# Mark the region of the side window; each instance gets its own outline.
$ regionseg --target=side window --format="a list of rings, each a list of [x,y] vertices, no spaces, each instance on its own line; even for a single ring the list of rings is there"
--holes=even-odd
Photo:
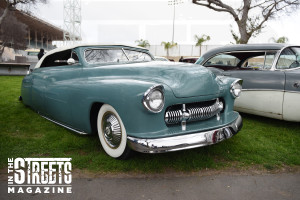
[[[100,63],[121,62],[125,62],[128,61],[128,60],[122,50],[123,49],[87,49],[85,52],[85,58],[87,62],[91,64]]]
[[[278,69],[288,69],[300,67],[300,48],[298,47],[290,47],[292,48],[287,48],[282,51],[278,60],[276,67]]]
[[[264,70],[265,69],[271,69],[272,66],[277,52],[275,51],[271,51],[273,52],[267,52],[265,58]]]
[[[79,59],[77,55],[74,51],[73,50],[71,54],[71,58],[72,58],[77,62],[79,62]]]
[[[72,50],[65,50],[67,51],[63,51],[52,54],[46,57],[42,63],[40,67],[52,67],[59,66],[68,65],[67,61],[70,57]]]
[[[264,56],[254,56],[256,57],[252,57],[248,59],[243,63],[241,67],[244,68],[262,69],[264,66]]]
[[[128,57],[129,61],[151,61],[152,59],[149,54],[142,52],[130,50],[124,50],[126,54]]]
[[[261,52],[265,55],[261,55],[248,58],[241,66],[243,68],[250,68],[255,69],[266,70],[271,68],[276,54],[276,51],[270,51],[268,52]]]
[[[240,61],[237,57],[231,55],[225,54],[220,54],[208,60],[204,65],[205,66],[221,66],[236,67],[237,65]]]

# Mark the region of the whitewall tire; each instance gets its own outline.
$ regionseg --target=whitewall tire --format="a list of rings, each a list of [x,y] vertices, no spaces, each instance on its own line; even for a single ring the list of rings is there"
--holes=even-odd
[[[105,152],[110,156],[114,158],[121,159],[125,159],[129,157],[131,151],[127,145],[127,135],[126,130],[122,121],[116,110],[111,106],[107,104],[104,104],[100,109],[98,115],[97,121],[97,125],[98,135],[102,146]]]

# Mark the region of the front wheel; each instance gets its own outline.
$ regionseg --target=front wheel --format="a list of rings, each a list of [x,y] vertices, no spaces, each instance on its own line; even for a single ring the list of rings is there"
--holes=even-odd
[[[131,152],[131,150],[127,145],[127,137],[126,130],[122,121],[116,110],[111,106],[107,104],[104,104],[100,109],[98,115],[97,121],[97,125],[98,135],[102,146],[106,153],[110,156],[114,158],[121,159],[126,159],[130,156]]]

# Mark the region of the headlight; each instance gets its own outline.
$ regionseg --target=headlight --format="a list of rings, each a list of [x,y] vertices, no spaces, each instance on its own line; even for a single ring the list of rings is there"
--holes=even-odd
[[[154,85],[145,92],[142,102],[145,108],[151,112],[155,113],[159,113],[163,109],[164,105],[164,96],[163,89],[164,89],[162,85]]]
[[[230,91],[234,98],[235,98],[239,97],[242,91],[242,82],[244,82],[240,79],[235,81],[231,84],[231,88]]]

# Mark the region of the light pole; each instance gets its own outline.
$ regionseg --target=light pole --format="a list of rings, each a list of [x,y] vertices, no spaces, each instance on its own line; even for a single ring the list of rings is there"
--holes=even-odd
[[[168,5],[174,6],[173,7],[173,24],[172,39],[172,44],[174,44],[174,35],[175,25],[174,27],[175,23],[175,6],[179,4],[183,3],[183,0],[170,0],[168,1]]]

